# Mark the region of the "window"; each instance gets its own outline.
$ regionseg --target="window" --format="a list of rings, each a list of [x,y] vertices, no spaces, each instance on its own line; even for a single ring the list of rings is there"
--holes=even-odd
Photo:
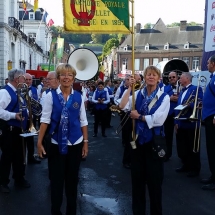
[[[184,44],[184,49],[189,49],[189,42],[188,42]]]
[[[122,59],[122,69],[124,72],[127,68],[127,59]]]
[[[163,58],[163,61],[168,61],[168,58]]]
[[[145,69],[148,65],[149,67],[149,60],[150,59],[146,58],[144,60],[144,66],[143,64],[144,68]]]
[[[145,49],[146,51],[149,50],[149,46],[148,42],[145,46]]]
[[[153,58],[153,66],[155,66],[159,63],[159,59],[157,58]]]
[[[29,38],[37,39],[36,38],[36,33],[30,33],[28,34]]]
[[[199,57],[193,57],[192,68],[192,70],[197,70],[195,69],[199,68]]]
[[[128,50],[128,46],[127,45],[124,47],[124,51],[127,51]]]
[[[190,61],[189,63],[189,57],[183,57],[182,60],[189,66]]]
[[[164,50],[169,50],[169,44],[168,43],[164,45]]]
[[[35,12],[29,12],[29,20],[35,20],[34,13]]]
[[[135,59],[135,70],[140,70],[140,59]]]

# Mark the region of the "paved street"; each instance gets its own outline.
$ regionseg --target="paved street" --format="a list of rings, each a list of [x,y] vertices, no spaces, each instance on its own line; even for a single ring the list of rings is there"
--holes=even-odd
[[[115,129],[119,121],[119,116],[112,117],[112,124],[114,127],[107,130],[108,138],[103,138],[99,132],[97,139],[92,137],[93,131],[93,117],[89,115],[89,154],[86,160],[81,163],[78,202],[78,215],[132,215],[131,206],[131,187],[130,172],[122,166],[122,159],[123,149],[120,137],[115,134]],[[201,190],[201,185],[199,182],[201,177],[208,177],[210,174],[208,167],[207,158],[205,148],[205,137],[203,135],[202,140],[201,155],[202,167],[200,176],[195,178],[188,178],[184,173],[175,173],[175,168],[181,165],[176,153],[174,143],[174,149],[173,156],[169,162],[165,163],[165,174],[163,186],[163,215],[215,215],[215,192],[205,191]],[[14,187],[12,179],[9,185],[11,189],[11,194],[6,194],[0,193],[0,215],[50,215],[50,192],[47,167],[47,160],[43,160],[40,165],[27,165],[26,177],[32,185],[30,189],[21,190]],[[62,212],[65,212],[65,202],[62,207]],[[148,209],[146,214],[149,214],[149,202],[147,202]],[[202,128],[203,133],[204,128]]]

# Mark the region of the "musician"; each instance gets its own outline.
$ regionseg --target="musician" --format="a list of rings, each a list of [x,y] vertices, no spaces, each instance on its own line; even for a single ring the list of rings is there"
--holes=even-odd
[[[164,125],[166,142],[167,150],[165,158],[165,162],[166,160],[167,162],[172,155],[173,136],[174,130],[174,109],[177,105],[178,97],[178,91],[179,87],[177,83],[178,83],[178,76],[176,72],[170,72],[168,76],[169,81],[169,85],[164,86],[164,92],[166,92],[170,97],[170,109],[166,120],[165,121]]]
[[[132,97],[130,95],[134,81],[134,78],[130,78],[130,85],[127,91],[124,95],[119,106],[125,110],[131,110],[130,117],[135,120],[136,133],[138,137],[136,141],[136,149],[132,149],[131,156],[131,167],[132,189],[132,206],[133,214],[136,215],[145,214],[146,206],[146,184],[148,188],[150,200],[151,215],[162,215],[162,193],[163,169],[163,159],[154,158],[152,152],[153,143],[152,128],[155,128],[156,134],[162,126],[168,114],[170,104],[170,100],[167,94],[162,92],[158,86],[159,80],[161,76],[161,72],[154,66],[148,66],[144,73],[144,78],[146,82],[146,87],[135,92],[135,110],[132,109]],[[155,103],[152,107],[150,106],[151,102]]]
[[[18,187],[25,188],[29,188],[30,186],[29,182],[25,178],[25,168],[23,150],[24,145],[21,136],[22,130],[26,130],[27,126],[27,118],[28,120],[27,109],[23,107],[26,106],[26,102],[24,99],[17,96],[17,89],[20,84],[24,83],[25,80],[24,75],[24,71],[19,69],[13,69],[8,72],[8,78],[9,82],[5,88],[0,90],[0,118],[6,121],[7,125],[2,130],[2,138],[1,149],[2,151],[0,164],[1,168],[0,170],[1,180],[1,191],[5,193],[9,193],[10,191],[8,185],[10,181],[9,177],[12,164],[13,172],[14,185]],[[20,115],[20,110],[22,111]]]
[[[56,72],[54,71],[52,71],[48,73],[46,79],[47,84],[47,88],[42,94],[40,101],[41,105],[43,105],[43,102],[44,104],[46,94],[52,89],[57,89],[59,85],[59,80],[57,79]]]
[[[204,185],[203,184],[202,189],[207,190],[215,190],[215,134],[215,83],[215,55],[214,55],[209,58],[207,66],[208,70],[211,74],[211,79],[207,87],[206,88],[204,95],[203,102],[202,119],[203,119],[205,123],[205,127],[206,143],[208,159],[211,175],[209,178],[203,179],[201,181]]]
[[[49,132],[51,136],[51,141],[50,152],[48,158],[50,175],[51,197],[51,215],[58,215],[62,214],[60,210],[63,198],[63,189],[65,185],[65,194],[67,199],[66,214],[76,214],[77,189],[79,168],[81,159],[86,157],[88,153],[88,136],[87,125],[88,125],[84,103],[82,96],[79,92],[73,90],[72,85],[75,79],[76,73],[75,69],[70,64],[62,63],[56,69],[57,79],[59,80],[60,86],[55,90],[50,91],[46,96],[46,101],[43,106],[40,130],[38,138],[38,153],[41,158],[46,153],[42,145],[42,141],[49,124]]]
[[[26,142],[28,153],[28,164],[40,164],[41,162],[41,160],[37,159],[34,155],[34,137],[32,136],[24,138]],[[28,86],[28,90],[29,96],[37,101],[38,101],[38,96],[36,87],[33,87],[32,85],[33,79],[32,81],[32,76],[28,73],[26,73],[25,76],[25,82]],[[37,116],[35,115],[32,116],[33,120],[33,125],[36,126],[36,122]],[[28,123],[29,125],[29,122]]]
[[[105,79],[105,87],[104,89],[108,91],[109,95],[110,101],[108,104],[107,112],[106,123],[106,128],[110,128],[112,127],[111,124],[111,115],[112,113],[110,109],[111,105],[113,105],[113,99],[114,97],[112,89],[110,88],[111,84],[111,80],[107,79],[106,81]]]
[[[177,150],[178,156],[181,160],[183,165],[175,170],[178,172],[187,172],[187,177],[195,177],[199,175],[200,170],[201,166],[200,159],[200,152],[193,152],[194,145],[197,145],[199,128],[199,122],[193,122],[187,119],[192,115],[194,107],[195,100],[197,97],[197,106],[202,99],[203,95],[202,88],[192,85],[192,75],[188,72],[183,72],[180,78],[180,82],[182,89],[178,99],[177,105],[185,104],[188,106],[181,113],[180,117],[188,120],[175,120],[175,128],[176,136]],[[178,110],[175,111],[175,117],[179,114]],[[196,92],[198,88],[198,93]]]
[[[105,133],[106,127],[106,122],[107,110],[108,106],[107,105],[110,101],[110,99],[108,91],[104,90],[104,82],[100,81],[101,82],[98,82],[97,88],[94,93],[92,98],[92,102],[95,104],[94,119],[95,117],[94,128],[94,133],[93,137],[97,137],[98,129],[99,122],[101,122],[101,126],[102,134],[103,137],[107,137]]]
[[[7,83],[9,82],[7,77],[5,80],[5,85],[1,87],[2,89],[6,87]]]

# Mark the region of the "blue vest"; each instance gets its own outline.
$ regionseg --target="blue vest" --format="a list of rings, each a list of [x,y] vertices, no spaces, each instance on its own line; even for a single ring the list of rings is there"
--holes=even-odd
[[[37,90],[35,87],[31,86],[30,89],[32,94],[32,98],[36,100],[37,101],[38,101],[38,97]]]
[[[213,92],[215,94],[215,76],[214,74],[210,81],[207,87],[206,88],[204,95],[203,101],[202,118],[203,120],[209,116],[214,115],[215,115],[215,96],[214,97]],[[213,93],[211,92],[212,89]],[[210,84],[210,89],[209,87]]]
[[[174,93],[171,85],[166,85],[168,86],[164,86],[164,92],[165,92],[170,96],[172,96]],[[170,101],[170,107],[168,115],[172,115],[174,113],[174,109],[177,105],[177,102]]]
[[[107,91],[103,90],[101,91],[97,89],[95,92],[95,100],[98,100],[98,98],[103,99],[105,102],[107,99]],[[98,103],[97,102],[95,107],[98,111],[99,109],[103,110],[107,108],[107,104]]]
[[[194,101],[191,102],[189,107],[184,110],[184,115],[182,111],[182,113],[179,118],[188,118],[192,115],[194,106],[196,92],[197,90],[197,86],[192,85],[191,84],[187,90],[186,94],[182,101],[181,100],[181,96],[182,98],[183,91],[180,92],[177,105],[184,104],[185,104],[188,99],[191,95],[191,94],[193,95],[192,98]],[[178,125],[179,128],[188,129],[195,129],[196,126],[196,122],[194,122],[187,120],[175,120],[175,124],[179,124]],[[203,95],[202,89],[203,88],[199,87],[198,94],[198,101],[202,101]],[[180,111],[176,110],[175,111],[175,116],[177,116],[178,115]],[[198,117],[199,119],[200,117],[200,111]],[[200,124],[198,123],[197,123],[198,126]],[[197,112],[196,113],[197,115]]]
[[[69,135],[68,140],[69,140],[71,144],[73,144],[82,136],[82,132],[80,122],[80,110],[82,101],[81,94],[76,91],[74,91],[74,92],[71,105],[69,108],[69,114],[70,112],[69,119]],[[52,134],[52,138],[57,142],[58,142],[58,134],[59,130],[58,129],[60,121],[62,110],[63,108],[61,104],[60,103],[59,98],[55,89],[50,92],[52,93],[53,101],[53,110],[51,116],[51,121],[50,126],[49,133]]]
[[[11,101],[8,105],[5,110],[10,111],[8,112],[13,111],[15,113],[21,112],[19,110],[19,103],[18,98],[16,94],[12,88],[8,85],[5,88],[8,92],[11,97]],[[21,124],[23,128],[21,129],[26,130],[27,126],[27,122],[28,116],[26,107],[22,112],[22,117],[24,117],[24,120],[22,122],[16,119],[11,119],[6,123],[10,126],[21,127]],[[23,106],[27,107],[26,106],[26,101],[24,101]]]
[[[121,98],[125,90],[128,89],[128,88],[123,85],[120,87],[120,89],[119,100]]]
[[[144,123],[144,133],[146,134],[144,138],[143,143],[139,143],[141,144],[149,142],[152,140],[152,130],[148,128],[148,126],[146,122],[142,122],[140,123]],[[149,112],[148,116],[149,115],[151,115],[155,113],[155,112],[160,106],[164,98],[167,94],[165,93],[163,93],[155,103]],[[142,112],[140,110],[144,97],[141,91],[142,90],[140,90],[137,95],[136,101],[135,108],[138,112],[138,113]],[[161,127],[154,127],[155,134],[158,135],[160,135],[159,134]],[[137,130],[138,126],[138,120],[136,120],[136,125],[135,127]],[[164,131],[163,134],[164,136]]]

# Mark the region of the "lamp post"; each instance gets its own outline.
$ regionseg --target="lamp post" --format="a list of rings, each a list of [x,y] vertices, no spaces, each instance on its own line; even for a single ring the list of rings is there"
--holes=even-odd
[[[13,61],[9,60],[7,62],[7,69],[10,70],[12,69],[12,62]]]

